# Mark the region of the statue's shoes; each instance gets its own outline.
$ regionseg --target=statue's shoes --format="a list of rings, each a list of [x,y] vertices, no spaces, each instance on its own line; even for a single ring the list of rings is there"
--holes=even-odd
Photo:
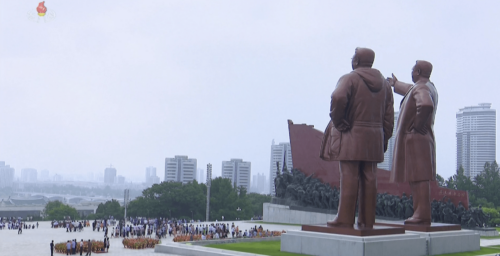
[[[409,218],[403,222],[405,223],[403,224],[408,225],[431,225],[431,220],[429,219],[423,219]]]
[[[340,222],[336,219],[332,221],[328,221],[327,224],[327,225],[331,227],[348,228],[353,228],[353,224],[342,223]]]

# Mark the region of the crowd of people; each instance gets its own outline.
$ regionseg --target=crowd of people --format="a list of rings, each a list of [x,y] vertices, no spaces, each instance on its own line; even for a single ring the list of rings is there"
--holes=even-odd
[[[6,230],[4,229],[11,230],[17,230],[18,234],[22,234],[23,230],[27,230],[34,229],[39,227],[39,223],[38,222],[34,223],[28,223],[20,218],[16,218],[12,217],[10,218],[0,217],[0,230]]]

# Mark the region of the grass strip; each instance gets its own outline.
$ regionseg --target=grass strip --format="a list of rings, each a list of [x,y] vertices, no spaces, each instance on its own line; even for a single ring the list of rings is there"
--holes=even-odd
[[[300,254],[284,252],[280,251],[280,247],[281,241],[263,241],[261,242],[246,242],[226,244],[215,244],[207,245],[207,247],[222,249],[243,252],[252,253],[265,255],[278,256],[294,256],[303,255],[305,254]]]
[[[500,239],[500,235],[498,236],[482,236],[479,238],[484,239],[490,240],[493,239]]]
[[[460,253],[442,254],[437,256],[472,256],[483,255],[500,253],[500,248],[496,247],[481,247],[479,251],[465,252]]]

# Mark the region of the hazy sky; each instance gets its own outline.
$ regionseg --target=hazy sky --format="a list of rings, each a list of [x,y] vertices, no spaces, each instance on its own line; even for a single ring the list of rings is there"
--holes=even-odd
[[[456,157],[456,112],[463,107],[489,101],[495,109],[500,110],[500,91],[496,75],[500,72],[500,2],[496,1],[321,1],[304,0],[200,1],[67,1],[47,0],[44,5],[57,16],[49,22],[36,23],[28,18],[28,13],[35,14],[38,1],[14,1],[0,0],[0,160],[4,160],[19,172],[23,168],[48,169],[52,174],[77,175],[88,172],[101,173],[111,164],[117,168],[118,174],[143,182],[146,166],[156,166],[161,180],[164,176],[164,158],[176,155],[187,155],[198,160],[198,167],[205,169],[208,162],[213,164],[214,174],[220,175],[221,162],[235,157],[252,162],[252,173],[268,173],[270,165],[270,147],[273,139],[277,142],[289,142],[287,119],[324,129],[329,119],[330,96],[340,76],[351,71],[350,61],[356,46],[371,47],[376,53],[375,67],[388,77],[393,71],[401,81],[411,82],[410,71],[417,59],[429,60],[435,67],[431,78],[440,94],[435,126],[438,173],[445,177],[454,174]],[[398,110],[401,96],[395,96],[395,105]]]

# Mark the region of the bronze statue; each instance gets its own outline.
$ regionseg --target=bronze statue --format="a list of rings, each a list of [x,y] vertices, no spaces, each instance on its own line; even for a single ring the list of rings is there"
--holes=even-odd
[[[334,91],[331,96],[330,121],[324,135],[320,155],[323,160],[332,161],[340,161],[340,196],[338,214],[335,220],[326,222],[329,226],[353,228],[355,217],[356,201],[359,200],[359,206],[357,228],[372,228],[375,220],[377,190],[376,185],[376,177],[377,163],[384,161],[384,153],[387,149],[387,143],[392,134],[394,122],[393,97],[391,89],[379,70],[371,68],[375,57],[375,52],[367,48],[356,48],[352,61],[353,71],[340,78]]]
[[[433,127],[438,101],[438,96],[437,91],[433,83],[429,80],[432,70],[432,64],[426,61],[418,60],[414,66],[411,74],[414,85],[401,82],[393,75],[392,78],[387,79],[390,85],[394,87],[394,92],[404,96],[400,106],[400,113],[395,140],[394,153],[391,176],[391,181],[396,182],[409,182],[413,197],[413,216],[406,220],[404,224],[430,225],[431,221],[430,181],[435,180],[436,174],[436,160],[435,143]]]

